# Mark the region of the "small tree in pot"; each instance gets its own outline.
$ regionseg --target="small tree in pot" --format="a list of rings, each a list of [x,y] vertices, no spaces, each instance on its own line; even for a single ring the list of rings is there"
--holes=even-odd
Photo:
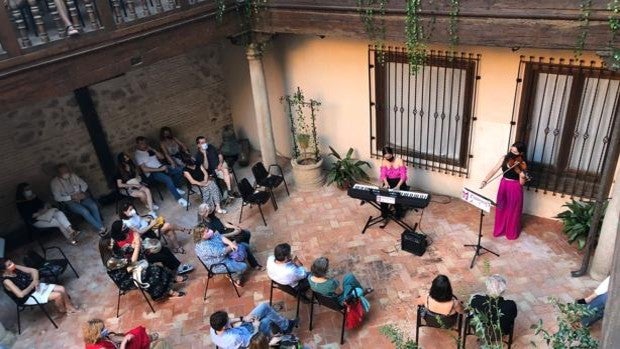
[[[361,180],[369,180],[369,177],[364,170],[363,166],[371,167],[368,162],[352,158],[353,148],[350,147],[344,158],[339,153],[330,146],[331,154],[336,160],[327,174],[327,185],[334,183],[341,189],[348,189]]]
[[[320,102],[313,99],[306,100],[299,86],[294,94],[281,97],[280,101],[285,105],[291,126],[292,139],[293,143],[293,158],[291,162],[293,170],[293,174],[297,188],[303,190],[316,189],[322,186],[324,181],[324,177],[321,171],[323,160],[320,156],[317,138],[316,116]]]

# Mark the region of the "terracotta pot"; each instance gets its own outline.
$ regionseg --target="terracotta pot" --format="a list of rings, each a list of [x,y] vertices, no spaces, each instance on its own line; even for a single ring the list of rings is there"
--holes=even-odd
[[[299,164],[300,159],[291,159],[292,170],[296,188],[303,191],[315,190],[323,186],[325,178],[322,169],[323,160],[321,157],[318,162],[311,164]]]

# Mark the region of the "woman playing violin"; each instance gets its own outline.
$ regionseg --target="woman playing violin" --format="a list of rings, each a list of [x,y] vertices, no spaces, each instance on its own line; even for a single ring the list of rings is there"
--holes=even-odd
[[[510,148],[509,152],[503,156],[488,174],[482,182],[480,188],[482,189],[496,172],[501,169],[502,173],[502,177],[498,191],[494,228],[494,237],[505,235],[507,239],[513,240],[518,238],[521,230],[521,218],[523,206],[523,192],[522,187],[527,180],[527,165],[525,161],[525,144],[522,142],[515,142]]]

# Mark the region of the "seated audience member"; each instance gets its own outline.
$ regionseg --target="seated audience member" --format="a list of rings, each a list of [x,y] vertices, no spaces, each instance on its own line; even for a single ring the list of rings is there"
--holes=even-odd
[[[291,320],[287,319],[276,311],[267,303],[261,303],[256,307],[247,315],[238,318],[230,319],[225,311],[217,311],[210,316],[210,335],[213,343],[222,349],[232,349],[245,348],[249,347],[252,337],[257,333],[261,333],[268,338],[278,334],[273,331],[284,334],[289,334],[298,323],[297,319]]]
[[[135,262],[141,259],[146,259],[150,265],[159,262],[174,275],[183,273],[183,267],[181,263],[167,247],[161,246],[158,251],[148,250],[142,246],[143,243],[138,233],[125,226],[121,221],[115,221],[112,225],[111,236],[113,243],[113,250],[116,255],[120,255],[129,260]],[[176,276],[175,281],[180,282],[187,280],[187,276]]]
[[[140,217],[132,204],[128,202],[121,204],[119,211],[119,216],[125,226],[139,233],[141,236],[159,239],[163,233],[168,240],[169,240],[173,250],[173,252],[178,253],[185,254],[186,252],[179,242],[176,232],[179,228],[173,224],[165,221],[163,218],[155,217]]]
[[[283,285],[288,285],[296,289],[307,290],[309,286],[307,278],[309,274],[297,257],[291,257],[291,246],[287,243],[283,243],[276,246],[274,250],[274,255],[268,257],[267,264],[267,271],[271,280]]]
[[[584,299],[577,300],[577,304],[586,304],[588,309],[593,312],[593,314],[584,316],[581,320],[581,324],[586,327],[590,326],[599,320],[603,318],[604,314],[605,307],[607,300],[610,278],[609,276],[603,280],[595,290],[588,296]]]
[[[191,158],[190,152],[188,148],[180,141],[173,135],[172,130],[168,127],[162,127],[160,130],[160,147],[168,163],[173,167],[183,167],[185,164],[184,160]]]
[[[57,176],[52,179],[51,184],[51,190],[55,200],[65,206],[71,211],[82,216],[85,220],[99,232],[99,235],[104,235],[107,229],[104,227],[100,212],[96,202],[88,195],[88,186],[85,181],[74,173],[72,173],[66,164],[59,164],[57,167]]]
[[[71,20],[67,7],[64,1],[60,0],[54,0],[53,3],[55,5],[57,13],[64,26],[64,34],[71,36],[78,35],[79,31],[74,25]],[[16,10],[23,7],[29,8],[29,2],[26,0],[5,0],[4,3],[5,7],[8,7],[13,10]]]
[[[183,170],[183,175],[191,185],[197,186],[201,193],[203,198],[203,202],[215,206],[217,213],[225,213],[227,212],[220,207],[221,198],[220,191],[214,180],[210,179],[206,171],[202,165],[198,165],[191,159],[187,159],[186,164]]]
[[[342,283],[342,290],[339,286],[339,282],[335,279],[327,276],[329,268],[329,260],[324,257],[318,257],[313,263],[311,267],[311,274],[308,279],[310,287],[313,291],[334,299],[342,305],[349,296],[362,297],[374,291],[372,288],[368,288],[364,289],[356,278],[351,272],[344,275]],[[368,301],[363,301],[364,305],[368,306]]]
[[[421,305],[425,307],[428,314],[429,313],[444,318],[444,327],[452,327],[456,322],[456,317],[452,318],[446,318],[458,313],[464,313],[464,309],[461,303],[453,294],[450,282],[447,276],[443,275],[438,275],[433,281],[429,293],[421,295],[416,301],[416,305]],[[454,323],[450,323],[447,319],[453,319]]]
[[[222,263],[227,267],[220,265],[213,268],[213,273],[226,273],[226,267],[231,272],[233,281],[237,286],[242,287],[242,278],[243,274],[247,268],[247,264],[242,260],[237,260],[230,254],[238,250],[239,246],[235,243],[215,232],[211,229],[202,227],[198,227],[194,229],[195,252],[198,258],[209,268],[215,264]],[[250,257],[257,266],[257,263],[250,251],[246,256],[249,263]],[[249,247],[246,251],[249,252]]]
[[[145,349],[149,349],[153,343],[159,340],[159,335],[155,332],[149,334],[143,326],[139,326],[132,329],[126,333],[116,333],[109,330],[101,319],[90,319],[82,326],[82,332],[85,343],[85,349]]]
[[[210,176],[219,178],[223,180],[230,195],[235,197],[239,197],[238,193],[232,191],[232,180],[230,171],[226,163],[223,158],[222,154],[220,154],[216,147],[208,143],[204,136],[200,136],[196,138],[197,152],[195,156],[196,164],[201,165],[205,168]]]
[[[181,206],[186,207],[188,204],[186,200],[181,197],[185,192],[177,187],[182,177],[182,170],[178,167],[170,167],[163,164],[159,161],[165,159],[164,155],[149,146],[145,137],[140,136],[136,138],[135,162],[141,169],[145,176],[149,177],[158,182],[165,184],[169,191]]]
[[[4,258],[0,258],[0,272],[2,279],[4,288],[18,298],[23,299],[27,298],[23,304],[28,305],[36,305],[38,302],[43,304],[53,300],[59,312],[71,314],[78,312],[78,308],[72,304],[71,300],[64,287],[57,285],[39,282],[39,272],[35,269],[30,268],[13,263],[10,259]]]
[[[219,232],[222,236],[238,243],[242,242],[250,244],[251,232],[239,226],[227,221],[223,222],[215,215],[215,206],[204,203],[198,207],[198,225],[202,225],[210,228],[215,231]]]
[[[135,165],[131,159],[126,153],[123,152],[118,154],[117,158],[118,168],[118,172],[116,178],[116,185],[119,191],[122,191],[124,195],[125,195],[137,198],[149,209],[151,215],[155,217],[157,216],[155,212],[159,207],[153,204],[152,194],[149,188],[142,183],[142,179],[139,170]]]
[[[270,347],[270,343],[267,337],[263,334],[259,332],[252,336],[248,349],[269,349]]]
[[[506,289],[507,285],[505,278],[497,274],[488,277],[485,282],[487,291],[487,295],[474,295],[469,303],[472,311],[479,314],[488,323],[489,327],[499,323],[499,327],[503,335],[509,334],[512,330],[517,313],[517,307],[515,301],[503,299],[502,295]]]
[[[49,205],[36,196],[28,183],[21,183],[17,185],[16,198],[17,208],[20,214],[26,221],[26,223],[38,228],[58,228],[68,241],[73,245],[77,244],[76,238],[79,232],[74,229],[63,212]]]

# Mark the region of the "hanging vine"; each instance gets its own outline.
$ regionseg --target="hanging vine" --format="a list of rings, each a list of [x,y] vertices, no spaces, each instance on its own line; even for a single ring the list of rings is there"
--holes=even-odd
[[[448,31],[450,42],[450,51],[454,51],[457,46],[459,42],[458,29],[458,17],[460,9],[460,0],[450,0],[449,20],[449,24]]]
[[[259,17],[261,11],[265,6],[269,0],[237,0],[236,5],[237,11],[241,12],[242,23],[241,24],[243,30],[250,30]],[[230,0],[215,0],[216,8],[216,18],[218,22],[222,23],[223,16],[227,9],[227,3]]]
[[[366,33],[375,46],[379,48],[377,55],[379,64],[384,62],[384,52],[380,48],[383,47],[385,40],[385,22],[384,18],[386,7],[389,1],[390,0],[357,0],[357,4],[361,19]],[[380,15],[381,19],[378,23],[375,15]]]
[[[611,52],[610,63],[608,66],[609,69],[614,70],[620,70],[620,49],[614,47],[615,41],[617,35],[620,30],[620,0],[611,0],[608,5],[608,9],[610,12],[609,19],[608,21],[611,33],[611,37],[609,45]]]
[[[407,0],[406,9],[405,31],[407,56],[410,67],[410,73],[414,74],[418,72],[419,68],[424,62],[426,58],[426,46],[423,42],[423,30],[419,16],[421,0]]]
[[[592,3],[592,0],[581,0],[580,7],[580,27],[581,31],[577,39],[577,42],[575,50],[575,56],[578,57],[582,54],[586,41],[589,29],[590,16],[592,11],[591,7]]]

